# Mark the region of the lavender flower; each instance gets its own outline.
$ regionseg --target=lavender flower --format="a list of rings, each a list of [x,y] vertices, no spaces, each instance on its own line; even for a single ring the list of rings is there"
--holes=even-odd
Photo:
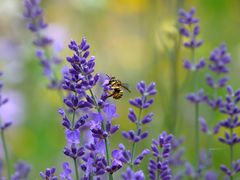
[[[207,97],[204,93],[204,90],[202,89],[197,92],[195,93],[189,93],[186,98],[192,103],[194,104],[198,104],[202,102],[206,102],[208,99],[208,95]]]
[[[54,167],[50,168],[48,168],[44,171],[46,172],[40,172],[40,175],[43,180],[58,180],[58,177],[56,176],[55,175],[56,168]]]
[[[229,117],[228,118],[219,122],[215,127],[215,133],[219,133],[218,132],[220,128],[225,128],[224,137],[219,137],[218,139],[220,142],[228,145],[230,149],[230,169],[229,167],[228,169],[226,165],[221,165],[221,170],[225,173],[226,177],[232,179],[235,174],[240,172],[239,171],[239,160],[235,162],[234,162],[233,158],[234,150],[234,145],[240,143],[240,138],[234,130],[238,127],[240,126],[240,123],[238,117],[240,113],[240,109],[238,106],[238,104],[240,100],[240,89],[235,92],[233,90],[231,86],[227,86],[227,90],[226,101],[225,100],[224,105],[221,109],[220,107],[220,112],[227,115]]]
[[[43,68],[44,75],[49,79],[49,88],[59,89],[61,86],[60,87],[61,82],[56,76],[54,72],[54,66],[61,63],[61,61],[57,56],[53,55],[49,55],[49,50],[47,53],[47,49],[52,48],[53,39],[45,35],[44,35],[42,31],[46,29],[48,25],[47,24],[44,19],[44,15],[43,10],[40,6],[41,0],[24,0],[24,4],[25,8],[24,16],[28,22],[27,27],[28,25],[28,29],[36,35],[36,39],[32,43],[36,46],[36,55],[40,62]]]
[[[132,171],[133,170],[129,167],[128,167],[125,173],[122,174],[122,179],[125,180],[144,180],[145,178],[144,174],[141,170],[136,172]]]
[[[231,55],[227,52],[227,48],[225,44],[221,44],[219,48],[217,48],[211,52],[209,59],[210,61],[209,65],[209,69],[212,73],[213,75],[208,74],[206,77],[206,81],[208,85],[209,86],[214,89],[214,94],[215,96],[211,98],[209,98],[208,103],[209,106],[215,110],[216,109],[223,107],[222,98],[223,97],[217,97],[217,92],[219,88],[225,87],[229,79],[226,75],[229,71],[228,67],[227,66],[231,61]]]
[[[203,41],[201,40],[196,40],[196,39],[200,32],[200,28],[198,24],[199,20],[198,19],[194,17],[195,12],[196,12],[195,8],[193,8],[188,12],[184,11],[186,10],[180,9],[179,12],[179,23],[183,25],[182,26],[180,29],[180,32],[187,40],[184,44],[185,47],[190,49],[192,50],[192,54],[194,54],[194,49],[198,48],[199,47],[203,44]],[[201,69],[205,67],[205,61],[202,59],[198,62],[194,64],[194,63],[187,59],[184,63],[184,67],[189,70],[193,71]]]
[[[230,169],[225,166],[226,165],[221,165],[220,167],[221,171],[225,173],[226,174],[226,178],[229,178],[235,176],[236,174],[240,172],[240,159],[234,162],[232,162],[232,164],[230,168]]]
[[[158,140],[153,139],[151,149],[152,147],[152,153],[155,158],[155,160],[151,159],[150,158],[148,170],[149,172],[149,178],[152,180],[158,179],[160,178],[163,180],[168,180],[172,179],[172,172],[169,166],[169,156],[171,152],[171,144],[173,137],[171,134],[169,135],[165,132],[163,132],[163,133],[159,135]]]
[[[131,167],[131,163],[133,163],[133,165],[139,165],[146,155],[147,155],[151,152],[147,149],[144,149],[134,160],[132,156],[132,153],[128,150],[127,150],[123,144],[119,144],[119,149],[115,149],[112,153],[112,157],[116,160],[120,162],[120,163],[124,165],[125,164],[129,164]],[[133,159],[133,162],[131,162],[131,159]]]
[[[60,175],[60,179],[63,180],[72,180],[71,174],[72,172],[71,168],[70,168],[68,163],[66,162],[65,161],[62,165],[63,171]]]
[[[180,28],[180,33],[184,36],[188,38],[189,38],[189,42],[185,42],[184,45],[185,47],[190,48],[194,48],[198,47],[202,45],[202,40],[196,41],[196,38],[198,34],[199,36],[200,28],[198,24],[199,20],[193,17],[195,13],[195,8],[193,8],[188,12],[187,12],[182,9],[179,10],[179,23],[183,24],[184,26]],[[188,29],[187,27],[188,25]]]
[[[31,168],[29,165],[22,161],[21,161],[15,164],[15,173],[12,175],[11,180],[15,180],[28,179],[28,178]]]
[[[149,149],[145,149],[140,155],[138,155],[136,159],[134,155],[136,143],[137,143],[144,139],[148,136],[148,131],[142,132],[142,125],[147,124],[151,122],[153,117],[153,113],[149,113],[141,119],[141,114],[143,110],[147,108],[151,105],[152,105],[154,100],[152,98],[148,99],[151,96],[156,94],[155,83],[150,83],[147,87],[146,82],[142,81],[137,84],[137,89],[141,95],[141,97],[138,97],[129,101],[131,105],[132,105],[139,109],[139,114],[137,118],[137,116],[133,109],[129,109],[129,113],[128,117],[131,122],[135,124],[137,128],[136,132],[133,130],[127,131],[129,132],[123,131],[122,132],[123,137],[127,139],[133,143],[132,146],[131,153],[129,153],[130,162],[129,162],[131,169],[133,165],[135,165],[139,164],[145,155],[149,153]]]

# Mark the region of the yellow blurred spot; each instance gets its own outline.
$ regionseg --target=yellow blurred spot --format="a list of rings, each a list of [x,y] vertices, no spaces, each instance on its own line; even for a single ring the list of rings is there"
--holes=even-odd
[[[177,29],[175,25],[176,21],[175,20],[171,20],[167,19],[168,20],[164,21],[158,25],[156,32],[156,44],[160,51],[163,51],[167,49],[172,49],[175,43],[176,43],[176,39],[178,38],[178,33]]]
[[[148,7],[148,1],[146,0],[119,0],[117,1],[110,1],[110,8],[115,12],[122,14],[129,14],[142,12],[144,10]]]

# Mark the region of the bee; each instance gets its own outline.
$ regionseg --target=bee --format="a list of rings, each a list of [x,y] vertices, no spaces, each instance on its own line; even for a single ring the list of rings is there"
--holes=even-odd
[[[131,92],[128,87],[128,84],[124,83],[123,83],[119,80],[114,77],[111,77],[107,75],[109,78],[109,83],[108,81],[107,85],[110,89],[109,88],[108,95],[109,93],[108,97],[113,97],[115,99],[120,99],[123,95],[124,89],[128,91],[129,92]]]

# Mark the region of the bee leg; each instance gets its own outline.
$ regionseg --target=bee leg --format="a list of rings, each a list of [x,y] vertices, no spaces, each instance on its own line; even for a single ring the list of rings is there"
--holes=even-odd
[[[108,94],[107,98],[108,98],[113,96],[114,94],[115,93],[111,92],[108,91],[109,96]]]

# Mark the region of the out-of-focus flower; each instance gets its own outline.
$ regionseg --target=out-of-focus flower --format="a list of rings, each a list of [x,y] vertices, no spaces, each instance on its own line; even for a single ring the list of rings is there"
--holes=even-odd
[[[60,175],[60,179],[63,180],[72,180],[72,179],[71,175],[72,171],[68,163],[66,162],[65,161],[62,165],[63,171]]]
[[[43,32],[47,27],[48,26],[44,19],[44,15],[43,10],[40,6],[41,0],[25,0],[24,3],[25,9],[24,16],[28,22],[28,29],[34,33],[35,33],[36,37],[33,43],[36,47],[36,57],[39,59],[42,66],[44,75],[49,79],[49,83],[48,87],[51,88],[57,89],[61,88],[61,80],[58,79],[54,72],[54,66],[61,63],[61,59],[57,57],[54,53],[50,54],[52,53],[47,52],[47,48],[51,47],[52,49],[53,40],[52,38],[47,36]]]
[[[198,24],[199,20],[198,19],[194,17],[195,12],[196,12],[195,8],[193,8],[188,12],[184,11],[186,10],[180,9],[179,12],[179,23],[183,24],[183,25],[180,29],[180,33],[184,36],[190,39],[189,40],[189,41],[184,43],[184,46],[187,48],[191,48],[193,49],[198,47],[202,45],[203,41],[201,40],[196,41],[197,34],[198,36],[200,32],[200,28]]]
[[[4,93],[6,97],[10,97],[11,99],[5,105],[1,107],[1,111],[5,113],[3,113],[2,112],[1,117],[4,122],[14,122],[14,124],[18,124],[22,122],[24,118],[25,104],[24,99],[20,93],[15,91],[5,91]]]
[[[12,175],[11,180],[15,180],[28,179],[28,178],[31,168],[29,165],[22,161],[21,161],[15,164],[15,173]]]
[[[187,98],[187,101],[188,99],[191,103],[196,104],[207,101],[208,98],[209,97],[204,94],[204,90],[202,89],[197,92],[195,93],[189,93],[186,98]]]
[[[234,162],[233,155],[234,149],[234,145],[239,144],[240,142],[240,138],[235,131],[236,128],[240,126],[240,122],[238,117],[240,113],[240,109],[238,105],[240,101],[240,89],[236,91],[235,92],[231,86],[227,86],[226,89],[227,89],[227,93],[225,102],[223,102],[224,105],[220,108],[220,112],[224,114],[228,115],[228,118],[219,122],[215,127],[214,129],[214,133],[218,133],[218,132],[220,128],[224,128],[224,137],[219,137],[218,140],[223,143],[228,145],[230,148],[230,160],[233,166],[229,168],[225,165],[221,165],[220,168],[225,174],[227,178],[232,178],[235,174],[240,172],[240,161],[238,160]]]
[[[58,177],[56,176],[55,175],[56,168],[54,167],[50,168],[48,168],[44,171],[46,172],[40,172],[40,175],[43,180],[58,180]]]
[[[157,46],[160,50],[161,51],[168,50],[173,48],[175,44],[179,34],[177,28],[175,26],[175,20],[167,19],[157,27],[156,34],[156,42]]]

